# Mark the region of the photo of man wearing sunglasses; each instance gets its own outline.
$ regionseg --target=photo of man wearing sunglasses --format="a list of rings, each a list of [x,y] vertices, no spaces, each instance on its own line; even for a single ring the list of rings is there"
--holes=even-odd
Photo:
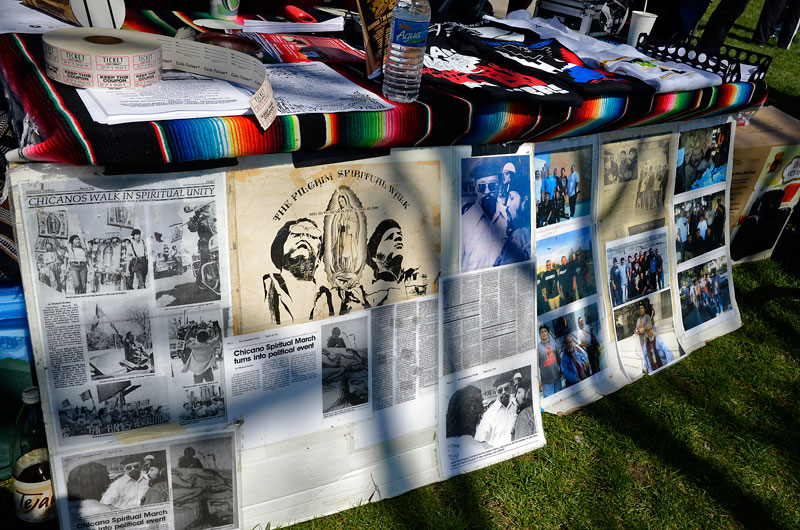
[[[469,192],[462,188],[461,233],[461,272],[492,267],[500,254],[508,238],[509,214],[499,195],[502,164],[501,159],[495,158],[484,159],[470,172],[469,176],[473,184]]]
[[[146,494],[149,488],[149,481],[146,475],[142,471],[143,464],[140,455],[132,455],[123,459],[121,463],[125,472],[112,482],[108,488],[103,494],[100,502],[114,507],[120,509],[124,509],[136,507],[140,505],[142,497]]]

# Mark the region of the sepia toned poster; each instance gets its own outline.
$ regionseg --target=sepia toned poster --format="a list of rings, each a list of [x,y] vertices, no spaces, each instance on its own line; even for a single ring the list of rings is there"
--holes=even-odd
[[[300,169],[285,165],[229,173],[229,200],[231,205],[232,241],[236,241],[233,275],[238,276],[238,291],[233,292],[235,327],[238,333],[248,333],[345,314],[362,309],[373,308],[438,292],[440,239],[440,162],[436,159],[408,162],[394,161],[389,157],[373,161],[326,165]]]

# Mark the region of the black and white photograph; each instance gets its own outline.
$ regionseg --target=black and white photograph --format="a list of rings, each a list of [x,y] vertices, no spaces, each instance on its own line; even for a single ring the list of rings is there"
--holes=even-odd
[[[601,152],[603,182],[606,187],[628,183],[636,189],[634,204],[630,205],[637,210],[643,212],[660,208],[665,205],[666,190],[670,174],[669,159],[671,141],[671,135],[660,135],[631,140],[609,142],[602,145]]]
[[[92,380],[149,375],[154,373],[154,360],[152,331],[150,311],[146,300],[140,297],[127,299],[124,303],[114,300],[101,297],[83,303],[84,327],[90,372]]]
[[[536,434],[539,428],[535,420],[535,412],[532,408],[532,395],[531,366],[521,366],[515,369],[471,382],[459,388],[449,396],[447,403],[446,420],[446,432],[447,444],[453,454],[457,454],[459,460],[493,449],[501,447]]]
[[[675,240],[677,263],[682,263],[713,250],[723,247],[725,243],[725,233],[728,222],[725,205],[725,189],[717,192],[682,202],[674,204],[674,216],[676,229]]]
[[[37,252],[36,262],[40,285],[61,293],[71,295],[117,292],[148,288],[151,281],[147,256],[147,242],[138,224],[139,218],[135,207],[110,207],[99,205],[95,207],[74,208],[68,212],[39,212],[39,219],[50,217],[61,223],[58,233],[40,234],[48,237],[41,252]],[[110,212],[121,208],[128,212],[125,225],[118,222],[117,213]]]
[[[157,306],[162,307],[180,306],[220,300],[221,284],[217,230],[216,205],[213,199],[194,202],[190,201],[155,205],[148,208],[153,228],[150,256],[153,262]]]
[[[339,414],[368,403],[370,394],[368,364],[368,319],[365,317],[340,321],[333,324],[321,326],[322,354],[322,395],[324,416]]]
[[[662,228],[606,243],[606,262],[608,269],[608,284],[612,307],[616,307],[669,287],[669,268],[667,228]]]
[[[165,450],[151,450],[144,452],[139,452],[103,457],[98,455],[92,458],[76,457],[64,459],[63,467],[66,478],[68,509],[71,521],[85,523],[113,511],[135,509],[141,506],[148,506],[171,502],[171,497],[168,482],[167,454]]]
[[[169,445],[169,450],[175,530],[207,529],[225,527],[238,527],[238,507],[233,442],[230,436],[199,440]]]
[[[183,399],[178,417],[181,424],[193,423],[197,421],[225,416],[225,401],[221,385],[218,383],[207,383],[189,388],[183,390]]]
[[[642,356],[645,368],[648,373],[652,373],[678,359],[681,355],[674,329],[674,324],[670,291],[665,290],[630,303],[614,310],[614,319],[617,342],[620,353],[633,351]]]
[[[591,228],[587,226],[576,230],[553,236],[537,241],[537,279],[536,286],[538,301],[536,312],[540,315],[597,293],[594,270],[594,260],[591,241]]]
[[[674,191],[675,195],[726,181],[727,173],[731,134],[731,126],[728,122],[719,126],[684,131],[679,134],[675,187]]]
[[[534,169],[534,194],[536,205],[536,226],[541,227],[555,224],[571,219],[587,216],[591,214],[592,181],[592,145],[547,152],[539,152],[538,147],[533,159]]]
[[[195,311],[191,312],[184,310],[178,313],[171,313],[168,319],[168,326],[170,353],[171,376],[178,385],[185,386],[207,382],[222,382],[221,369],[223,365],[223,354],[222,341],[224,334],[220,324],[222,316],[220,310]]]
[[[589,378],[606,368],[608,363],[596,303],[592,303],[579,309],[544,322],[540,321],[538,329],[537,350],[539,373],[539,390],[544,399]]]
[[[531,256],[531,214],[533,207],[531,199],[530,155],[510,155],[506,156],[463,158],[461,162],[461,272],[477,270],[529,260]]]
[[[156,401],[167,392],[156,379],[140,379],[88,385],[67,390],[68,394],[61,393],[58,414],[62,437],[67,438],[87,435],[92,436],[102,436],[163,423],[170,422],[169,407]]]
[[[683,328],[687,331],[716,318],[733,309],[730,293],[729,283],[731,279],[728,273],[728,264],[726,256],[722,255],[699,265],[678,272],[679,295]]]

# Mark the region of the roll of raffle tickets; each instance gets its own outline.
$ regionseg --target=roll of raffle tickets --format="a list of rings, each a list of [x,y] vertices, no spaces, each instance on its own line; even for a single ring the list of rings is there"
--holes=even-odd
[[[255,91],[249,102],[262,128],[267,129],[276,116],[276,108],[266,69],[260,61],[246,54],[233,50],[187,40],[122,30],[94,28],[63,28],[43,34],[45,66],[47,76],[56,81],[80,88],[132,88],[148,86],[161,81],[161,66],[214,77],[247,86]]]

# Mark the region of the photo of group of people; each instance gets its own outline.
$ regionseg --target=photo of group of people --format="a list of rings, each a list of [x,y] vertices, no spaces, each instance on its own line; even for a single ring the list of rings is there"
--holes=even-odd
[[[83,313],[89,320],[84,325],[85,336],[89,358],[89,366],[92,380],[99,380],[120,377],[128,378],[135,375],[154,374],[153,342],[150,317],[147,301],[140,297],[127,300],[125,304],[111,302],[91,301],[83,304]]]
[[[135,517],[141,507],[152,507],[159,504],[171,503],[171,507],[161,521],[178,530],[236,526],[237,506],[232,441],[230,435],[222,437],[196,440],[170,445],[168,450],[151,448],[141,451],[124,453],[118,450],[109,455],[101,453],[68,457],[63,460],[67,497],[67,512],[73,525],[96,526],[99,517],[108,517],[109,512],[126,510]]]
[[[591,228],[587,226],[580,229],[556,235],[537,241],[537,313],[541,315],[578,300],[583,299],[596,293],[596,287],[594,271],[594,261],[591,242]]]
[[[221,293],[216,208],[214,200],[194,201],[150,206],[149,210],[153,220],[153,231],[150,249],[154,272],[157,304],[162,307],[183,305],[220,300]]]
[[[652,231],[606,243],[606,261],[609,266],[609,275],[608,284],[613,308],[669,287],[669,262],[667,252],[667,229],[657,229]]]
[[[121,432],[141,427],[163,423],[170,421],[169,406],[155,404],[155,398],[163,392],[148,379],[139,379],[99,384],[95,387],[90,387],[82,391],[76,389],[74,393],[60,402],[58,412],[59,421],[62,437],[67,438],[86,435],[98,436]]]
[[[170,316],[168,320],[168,327],[172,376],[183,386],[208,382],[221,381],[220,368],[224,365],[222,344],[223,332],[220,323],[220,316],[218,311],[209,311],[188,313],[184,311],[180,314]]]
[[[629,140],[616,141],[603,144],[601,152],[603,163],[603,182],[606,187],[613,187],[617,185],[635,186],[635,193],[630,192],[631,202],[630,207],[643,212],[660,208],[664,206],[670,170],[669,161],[671,136],[662,135]],[[619,208],[619,201],[615,201]]]
[[[682,318],[684,330],[689,330],[713,319],[732,309],[732,304],[729,287],[727,258],[723,255],[699,265],[678,272],[678,278]]]
[[[530,156],[514,155],[510,156],[465,158],[461,160],[461,272],[476,270],[528,260],[531,256],[531,216],[532,206],[530,196]]]
[[[648,373],[652,373],[661,368],[671,363],[679,357],[677,338],[674,332],[674,325],[671,299],[669,290],[665,290],[614,310],[615,330],[620,352],[632,349],[643,356],[645,367]]]
[[[225,401],[220,384],[213,383],[211,384],[206,384],[193,388],[185,389],[185,397],[179,417],[182,423],[192,422],[194,420],[201,420],[225,415]]]
[[[679,136],[675,185],[675,195],[722,182],[726,180],[730,145],[731,131],[730,123],[723,125],[681,132]]]
[[[540,324],[538,331],[537,352],[541,396],[546,398],[580,382],[603,370],[607,364],[599,321],[597,304],[593,303],[572,312]]]
[[[675,241],[678,264],[710,251],[723,247],[725,243],[725,231],[727,226],[727,219],[725,205],[725,190],[721,191],[679,203],[674,205],[675,227],[676,225]]]
[[[535,412],[532,407],[532,383],[530,366],[523,366],[516,369],[474,381],[457,389],[449,396],[445,420],[447,444],[453,459],[462,460],[483,452],[500,447],[536,434],[540,428],[537,424]]]
[[[555,224],[565,220],[586,216],[591,213],[592,168],[592,146],[583,146],[578,148],[546,152],[537,152],[533,158],[536,208],[536,226],[541,227]]]
[[[171,498],[167,478],[167,459],[165,450],[155,450],[144,454],[140,453],[97,459],[76,465],[69,470],[67,476],[67,487],[70,517],[74,520],[88,521],[92,516],[101,515],[117,510],[126,510],[138,507],[169,502]]]
[[[322,355],[322,384],[323,412],[325,416],[337,414],[368,403],[369,395],[368,350],[367,318],[363,317],[321,326],[321,334],[323,338]]]
[[[68,212],[38,212],[40,220],[38,238],[34,248],[36,267],[40,284],[63,294],[76,295],[91,293],[104,293],[146,288],[147,258],[141,229],[135,226],[140,216],[133,207],[119,206],[117,207],[77,208]]]

